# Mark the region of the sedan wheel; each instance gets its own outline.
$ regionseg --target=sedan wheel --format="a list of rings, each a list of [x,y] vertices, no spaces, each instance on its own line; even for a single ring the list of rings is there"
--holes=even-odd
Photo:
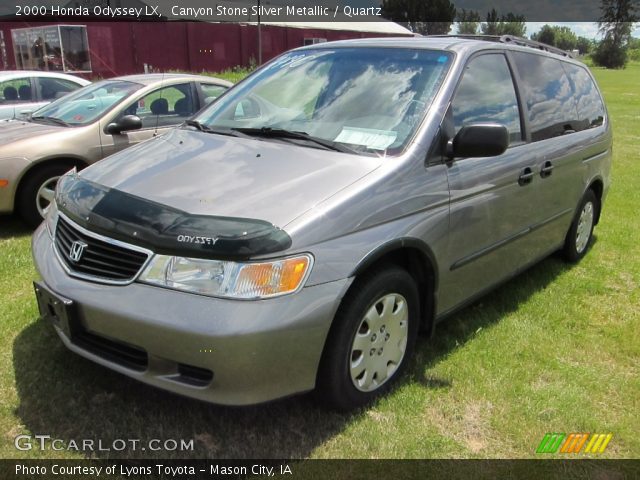
[[[41,217],[43,218],[45,217],[50,205],[54,198],[55,192],[55,188],[58,180],[61,176],[56,176],[45,180],[40,186],[37,192],[36,197],[36,207]]]
[[[40,224],[44,218],[54,198],[55,189],[58,179],[72,168],[73,164],[65,162],[44,165],[29,172],[19,187],[17,198],[18,211],[24,220],[34,228]]]

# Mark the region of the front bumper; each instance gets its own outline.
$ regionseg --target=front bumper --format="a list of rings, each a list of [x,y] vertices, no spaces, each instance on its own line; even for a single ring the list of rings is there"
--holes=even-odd
[[[347,279],[304,288],[296,294],[259,301],[242,301],[213,298],[136,283],[124,286],[111,286],[73,278],[65,272],[55,254],[52,241],[42,225],[34,234],[32,245],[35,264],[46,288],[74,302],[75,314],[84,331],[101,338],[134,346],[145,351],[148,357],[147,367],[141,371],[124,366],[74,340],[54,324],[58,335],[69,349],[88,359],[143,382],[183,395],[219,404],[245,405],[258,403],[313,389],[321,353],[335,312],[351,281]],[[178,372],[181,364],[213,371],[213,379],[206,385],[193,385],[183,382]]]

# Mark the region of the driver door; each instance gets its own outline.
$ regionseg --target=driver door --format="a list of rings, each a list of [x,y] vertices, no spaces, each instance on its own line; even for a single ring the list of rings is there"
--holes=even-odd
[[[538,181],[531,172],[537,164],[537,153],[526,144],[518,95],[507,59],[503,53],[484,53],[474,57],[468,62],[447,115],[449,124],[454,126],[449,139],[465,125],[485,122],[498,123],[507,127],[510,135],[510,146],[503,154],[493,157],[469,158],[456,158],[449,162],[447,171],[450,188],[450,237],[446,279],[443,277],[441,308],[445,311],[493,286],[532,260],[536,255],[535,246],[528,243],[530,226],[538,201],[537,195]]]
[[[180,125],[197,111],[197,103],[193,82],[186,82],[179,84],[161,87],[139,96],[115,113],[104,118],[101,124],[100,129],[103,157],[107,156],[163,133],[173,127]],[[110,134],[105,132],[106,127],[109,123],[116,122],[126,115],[136,115],[142,120],[142,129],[126,131],[118,134]]]

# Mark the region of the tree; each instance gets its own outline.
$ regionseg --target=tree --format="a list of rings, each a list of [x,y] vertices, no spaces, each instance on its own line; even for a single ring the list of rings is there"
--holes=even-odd
[[[481,26],[482,33],[486,35],[499,35],[499,19],[497,11],[494,9],[487,13],[487,19],[485,24],[484,22]]]
[[[405,23],[412,32],[423,34],[448,34],[456,15],[456,7],[448,0],[384,0],[382,4],[382,11],[383,17],[396,22]]]
[[[555,46],[555,31],[553,27],[547,24],[541,27],[540,31],[531,35],[531,39],[546,44]]]
[[[502,35],[511,35],[521,37],[525,37],[526,33],[526,25],[525,18],[519,15],[515,15],[509,12],[506,16],[502,16],[499,28]]]
[[[627,54],[628,44],[633,26],[633,22],[638,20],[635,10],[635,6],[632,0],[602,0],[601,9],[602,14],[598,23],[599,31],[604,37],[598,46],[595,52],[592,56],[596,65],[603,66],[607,68],[624,68],[627,61]]]
[[[459,13],[457,18],[458,22],[457,29],[458,34],[469,34],[474,35],[478,33],[478,29],[480,25],[481,19],[480,14],[476,11],[462,9],[461,13]]]
[[[484,34],[497,36],[506,35],[511,35],[520,37],[524,37],[526,33],[526,27],[525,18],[522,16],[509,13],[500,17],[495,9],[492,9],[487,15],[487,21],[481,25],[481,29]]]
[[[549,45],[559,48],[566,51],[576,50],[578,39],[576,35],[568,26],[556,26],[544,25],[539,32],[532,34],[531,39]],[[588,39],[583,39],[588,42]]]
[[[580,55],[584,55],[589,54],[593,46],[593,41],[585,37],[579,36],[576,43],[576,47],[578,50]]]
[[[571,51],[575,49],[577,44],[577,37],[573,31],[569,27],[565,26],[557,26],[555,29],[555,46],[566,51]]]

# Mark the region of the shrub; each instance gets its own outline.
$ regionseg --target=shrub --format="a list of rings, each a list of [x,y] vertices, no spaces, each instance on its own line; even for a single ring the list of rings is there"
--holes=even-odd
[[[623,46],[614,42],[610,39],[604,39],[598,46],[592,56],[595,65],[607,68],[619,69],[625,67],[627,60],[627,49]]]

